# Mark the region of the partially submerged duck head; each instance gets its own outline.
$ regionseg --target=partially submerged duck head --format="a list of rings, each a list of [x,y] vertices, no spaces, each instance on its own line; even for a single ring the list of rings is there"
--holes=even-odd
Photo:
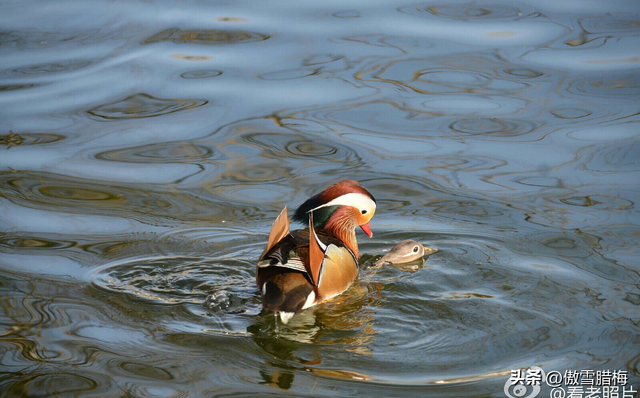
[[[425,247],[421,244],[413,240],[404,240],[397,244],[387,253],[381,258],[374,263],[373,267],[378,267],[387,264],[399,265],[418,261],[424,259],[422,258],[436,252],[436,249]]]

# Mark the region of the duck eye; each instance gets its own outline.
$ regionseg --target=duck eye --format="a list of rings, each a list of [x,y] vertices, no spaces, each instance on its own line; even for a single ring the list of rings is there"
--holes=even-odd
[[[361,214],[365,215],[366,213],[367,215],[367,210],[361,210]]]
[[[418,252],[419,248],[420,247],[416,246],[413,248],[413,252]]]

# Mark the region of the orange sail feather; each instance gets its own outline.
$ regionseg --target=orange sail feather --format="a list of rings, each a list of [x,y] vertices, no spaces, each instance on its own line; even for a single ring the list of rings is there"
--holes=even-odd
[[[262,260],[265,254],[266,254],[280,241],[289,233],[289,223],[287,213],[287,209],[286,205],[275,221],[273,225],[269,234],[268,242],[267,246],[260,256],[260,260]]]

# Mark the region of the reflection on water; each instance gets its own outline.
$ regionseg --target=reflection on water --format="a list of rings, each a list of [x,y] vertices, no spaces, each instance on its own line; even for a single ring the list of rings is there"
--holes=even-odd
[[[185,72],[181,74],[182,77],[186,79],[202,79],[220,76],[223,72],[219,70],[211,69],[213,70],[198,70]]]
[[[568,369],[627,370],[633,383],[640,381],[640,358],[636,348],[640,309],[638,190],[640,146],[638,128],[640,7],[634,1],[595,4],[472,2],[288,4],[99,2],[80,9],[71,4],[0,5],[0,350],[0,396],[199,396],[332,395],[466,397],[499,396],[511,369],[539,365],[547,371]],[[285,204],[293,208],[323,187],[345,178],[360,180],[380,200],[371,240],[359,236],[363,265],[359,279],[344,295],[293,318],[289,325],[277,324],[273,314],[262,312],[253,274],[272,222]],[[405,238],[440,249],[422,264],[372,269],[365,265]]]
[[[38,133],[24,133],[19,135],[11,131],[5,135],[0,135],[0,145],[4,146],[8,149],[13,146],[24,145],[29,145],[48,144],[65,139],[66,137],[58,134]]]
[[[231,44],[241,42],[266,40],[269,36],[256,33],[239,31],[205,30],[191,30],[167,29],[143,41],[142,44],[147,44],[156,43],[164,41],[168,41],[176,43],[211,44]]]
[[[208,101],[202,100],[162,99],[153,97],[145,93],[137,94],[114,103],[99,106],[88,111],[88,113],[96,117],[107,120],[115,120],[135,118],[142,118],[158,116],[187,109],[205,105]]]

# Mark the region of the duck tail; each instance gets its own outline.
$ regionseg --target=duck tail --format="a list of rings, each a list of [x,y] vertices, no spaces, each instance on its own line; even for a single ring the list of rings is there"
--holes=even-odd
[[[312,286],[310,285],[301,273],[288,273],[277,275],[263,283],[262,290],[263,307],[274,312],[296,313],[310,306],[315,300],[315,293]]]

